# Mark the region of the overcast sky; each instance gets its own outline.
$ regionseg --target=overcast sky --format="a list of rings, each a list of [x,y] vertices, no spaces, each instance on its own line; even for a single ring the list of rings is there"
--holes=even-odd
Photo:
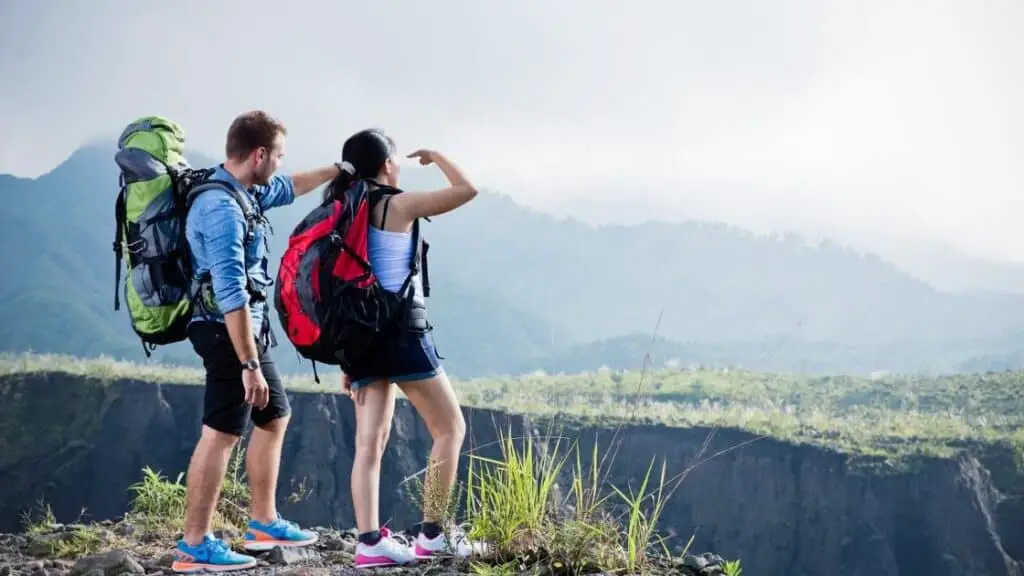
[[[183,122],[195,149],[219,156],[227,125],[236,113],[259,106],[284,120],[290,131],[285,169],[299,169],[337,157],[345,136],[366,126],[381,126],[394,136],[402,150],[433,146],[446,152],[480,183],[538,207],[604,221],[698,218],[725,221],[761,230],[786,228],[827,234],[862,244],[930,240],[976,256],[1024,262],[1024,3],[1020,0],[750,1],[539,0],[289,0],[142,2],[138,0],[0,0],[0,172],[32,177],[53,167],[87,139],[114,136],[135,116],[160,113]]]

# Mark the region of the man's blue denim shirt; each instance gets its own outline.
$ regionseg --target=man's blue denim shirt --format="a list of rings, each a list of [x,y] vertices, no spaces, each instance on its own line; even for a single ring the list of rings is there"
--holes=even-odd
[[[191,249],[194,274],[196,279],[209,271],[212,277],[212,301],[203,290],[197,297],[206,302],[196,301],[192,322],[203,320],[224,321],[223,315],[251,303],[245,273],[246,269],[257,286],[267,290],[266,301],[250,304],[253,331],[258,336],[266,311],[267,303],[273,298],[269,288],[272,282],[268,272],[264,225],[258,226],[252,241],[242,254],[247,225],[240,207],[226,190],[215,188],[199,194],[191,206],[186,223],[186,236]],[[290,204],[295,200],[294,182],[289,175],[274,175],[266,186],[255,186],[247,190],[220,164],[210,178],[232,182],[247,193],[254,207],[258,200],[261,211]]]

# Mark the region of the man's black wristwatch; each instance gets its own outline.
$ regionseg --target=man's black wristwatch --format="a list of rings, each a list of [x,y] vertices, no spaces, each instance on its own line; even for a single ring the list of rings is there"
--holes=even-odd
[[[255,359],[251,359],[242,363],[243,368],[247,370],[254,371],[258,370],[260,367],[259,361]]]

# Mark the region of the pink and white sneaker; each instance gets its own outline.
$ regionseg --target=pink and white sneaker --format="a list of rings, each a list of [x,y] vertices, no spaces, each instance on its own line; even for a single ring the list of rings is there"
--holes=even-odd
[[[417,537],[413,548],[416,559],[429,559],[439,555],[452,555],[465,558],[475,555],[481,555],[487,552],[486,544],[470,541],[460,528],[449,531],[447,535],[443,532],[436,537],[431,539],[426,537],[421,531]]]
[[[404,565],[416,560],[416,556],[408,545],[397,541],[386,527],[381,527],[380,532],[381,538],[375,545],[371,546],[366,545],[361,542],[357,543],[354,561],[356,568],[374,568]]]

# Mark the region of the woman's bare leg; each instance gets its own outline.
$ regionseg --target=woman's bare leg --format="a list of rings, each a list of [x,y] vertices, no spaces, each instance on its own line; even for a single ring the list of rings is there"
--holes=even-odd
[[[426,499],[442,498],[443,502],[424,502],[424,523],[436,523],[442,521],[441,515],[444,510],[441,506],[447,506],[449,497],[456,480],[459,453],[465,436],[465,422],[453,389],[446,375],[442,372],[436,376],[426,380],[398,383],[403,392],[423,419],[433,440],[433,444],[424,481],[424,494]]]
[[[362,396],[355,401],[356,425],[356,448],[351,477],[351,490],[358,532],[363,534],[379,530],[379,493],[380,473],[382,456],[387,443],[394,411],[395,397],[394,388],[382,379],[366,385],[362,390],[355,391],[354,396]]]

